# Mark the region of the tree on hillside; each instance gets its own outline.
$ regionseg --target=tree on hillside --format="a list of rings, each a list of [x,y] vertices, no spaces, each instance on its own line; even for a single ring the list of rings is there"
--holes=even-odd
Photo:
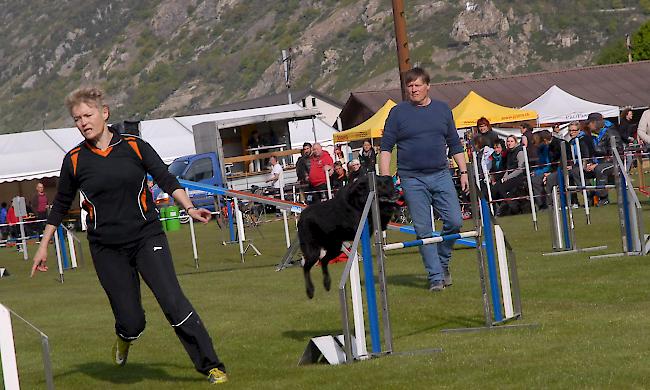
[[[634,61],[646,60],[650,59],[650,21],[642,25],[637,32],[633,35],[632,40],[632,56]]]
[[[646,60],[650,59],[650,21],[642,25],[631,37],[632,53],[632,57],[634,61]],[[619,39],[605,46],[600,52],[596,58],[596,63],[600,65],[604,64],[621,63],[628,61],[627,50],[624,39]]]

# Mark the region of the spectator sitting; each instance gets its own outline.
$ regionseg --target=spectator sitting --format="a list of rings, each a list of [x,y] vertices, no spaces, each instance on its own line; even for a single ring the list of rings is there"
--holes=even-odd
[[[633,112],[631,107],[625,107],[621,113],[620,117],[619,128],[619,132],[624,142],[629,143],[633,143],[636,137],[637,129],[637,124],[632,123],[633,117]]]
[[[596,154],[581,157],[592,159],[583,163],[583,170],[586,178],[596,178],[596,185],[600,186],[607,184],[608,178],[614,174],[613,165],[611,161],[606,161],[603,157],[611,154],[611,148],[610,137],[614,136],[617,148],[622,146],[620,135],[611,122],[603,118],[602,114],[598,113],[592,113],[588,115],[587,123],[587,127],[592,136],[593,143],[592,149]],[[605,205],[609,203],[607,189],[594,191],[599,199],[598,205]],[[579,176],[574,176],[574,180],[579,183]],[[579,175],[579,169],[573,173]]]
[[[376,153],[369,139],[363,140],[363,145],[362,149],[359,154],[359,160],[362,167],[367,171],[365,172],[375,171],[376,159]]]
[[[352,159],[348,164],[348,182],[353,182],[359,177],[367,174],[367,172],[363,166],[362,168],[360,161],[357,159]]]
[[[334,169],[330,177],[331,190],[337,190],[346,185],[348,180],[346,171],[343,167],[341,161],[337,161],[333,164]]]
[[[490,171],[491,175],[491,184],[495,184],[500,181],[505,173],[505,165],[507,153],[503,142],[500,138],[498,141],[494,143],[493,150],[494,150],[491,157],[492,162]]]
[[[493,148],[495,143],[499,141],[499,137],[492,129],[492,127],[488,119],[484,117],[477,120],[478,135],[482,135],[487,137],[488,141],[485,145],[489,146]]]
[[[508,150],[505,167],[506,171],[501,180],[497,182],[494,188],[494,199],[503,199],[515,197],[525,181],[525,159],[522,144],[521,146],[513,135],[507,137],[506,143]],[[500,206],[497,212],[499,216],[518,213],[517,207],[517,202],[509,200],[505,200]]]

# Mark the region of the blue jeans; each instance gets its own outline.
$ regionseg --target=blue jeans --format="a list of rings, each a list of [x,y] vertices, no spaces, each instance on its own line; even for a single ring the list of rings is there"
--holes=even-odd
[[[433,237],[431,213],[431,205],[437,214],[441,216],[443,223],[442,235],[458,233],[462,226],[462,218],[458,195],[453,183],[451,175],[448,169],[431,174],[412,178],[401,178],[401,184],[404,190],[404,196],[412,218],[416,234],[418,239]],[[454,244],[453,240],[435,244],[424,245],[419,248],[428,277],[429,284],[444,281],[444,272],[448,270],[451,253]]]

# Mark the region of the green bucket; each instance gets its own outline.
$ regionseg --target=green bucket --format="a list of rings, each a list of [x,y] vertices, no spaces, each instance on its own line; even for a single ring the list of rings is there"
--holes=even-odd
[[[169,206],[167,209],[167,218],[170,218],[166,222],[167,231],[177,231],[181,228],[179,208],[178,206]]]
[[[167,222],[166,218],[168,217],[168,208],[166,207],[162,207],[160,210],[159,214],[161,221],[160,220],[163,230],[166,231],[167,231]]]

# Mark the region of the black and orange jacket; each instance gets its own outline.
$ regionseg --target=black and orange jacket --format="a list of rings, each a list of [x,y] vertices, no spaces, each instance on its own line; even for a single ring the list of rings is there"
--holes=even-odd
[[[108,245],[118,245],[133,242],[162,232],[162,228],[152,195],[147,186],[147,172],[161,188],[169,194],[181,187],[176,178],[169,173],[165,164],[152,147],[142,139],[129,135],[120,135],[114,132],[109,147],[103,151],[84,141],[66,154],[61,169],[57,193],[47,223],[58,226],[68,211],[78,189],[85,199],[81,207],[87,211],[88,241]]]

